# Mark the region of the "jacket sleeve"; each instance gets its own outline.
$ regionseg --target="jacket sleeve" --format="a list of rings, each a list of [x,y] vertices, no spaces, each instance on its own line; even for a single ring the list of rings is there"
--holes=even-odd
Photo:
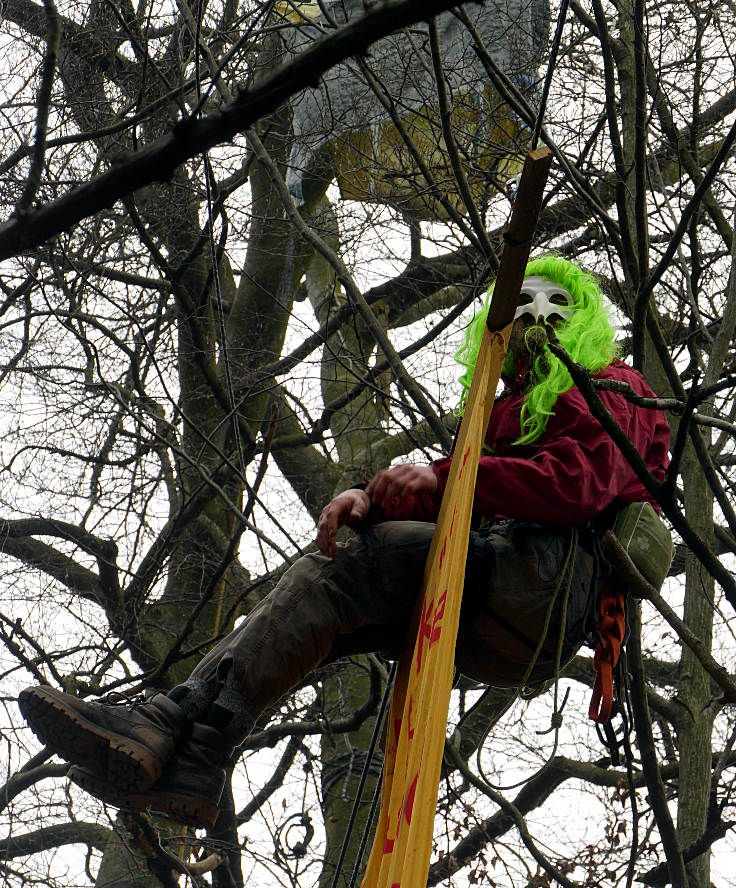
[[[573,525],[582,524],[614,503],[620,494],[637,486],[639,482],[625,458],[597,420],[593,416],[578,389],[574,387],[559,397],[541,443],[529,457],[503,456],[481,456],[474,503],[474,516],[495,516],[546,523]],[[645,457],[664,417],[659,411],[636,408],[618,394],[602,391],[599,396],[641,455]],[[446,485],[451,459],[447,458],[432,464],[441,491]]]
[[[395,520],[411,520],[429,522],[435,522],[439,513],[442,495],[442,491],[438,490],[435,495],[411,495],[399,498],[395,498],[390,502],[379,507],[373,504],[368,515],[360,525],[355,526],[355,530],[381,522]]]

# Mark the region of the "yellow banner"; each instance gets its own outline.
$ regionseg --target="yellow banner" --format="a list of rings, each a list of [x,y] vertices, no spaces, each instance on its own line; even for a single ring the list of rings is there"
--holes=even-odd
[[[362,888],[420,888],[425,885],[429,866],[438,788],[454,668],[454,657],[478,463],[510,335],[510,324],[500,332],[485,331],[425,571],[416,639],[411,659],[405,651],[397,670],[387,733],[380,816]]]

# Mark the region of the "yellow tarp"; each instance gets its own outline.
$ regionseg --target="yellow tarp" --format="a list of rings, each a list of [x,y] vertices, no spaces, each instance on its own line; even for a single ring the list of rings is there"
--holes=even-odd
[[[391,98],[397,102],[400,121],[422,162],[436,183],[437,193],[430,188],[414,156],[386,111],[382,111],[365,125],[352,128],[336,125],[334,133],[324,132],[342,199],[393,206],[406,216],[417,220],[448,221],[452,215],[436,195],[441,193],[452,208],[462,216],[468,214],[450,164],[442,130],[437,97],[426,85],[427,102],[413,98],[404,102],[399,95]],[[451,126],[474,203],[481,207],[503,189],[506,180],[520,173],[531,133],[484,78],[455,92],[452,97]],[[274,21],[280,25],[305,26],[321,16],[318,3],[301,0],[287,0],[274,5]]]
[[[391,204],[415,219],[440,221],[450,219],[449,213],[432,191],[406,143],[391,120],[384,120],[373,127],[337,135],[329,144],[342,199]],[[455,97],[451,119],[464,170],[475,204],[481,206],[503,188],[505,181],[521,172],[530,132],[510,113],[491,86],[486,84],[481,94]],[[467,212],[457,187],[445,144],[438,110],[428,105],[416,112],[401,114],[402,123],[421,159],[451,206],[463,217]]]
[[[438,788],[454,665],[454,656],[461,602],[477,467],[510,334],[511,324],[498,334],[485,331],[425,572],[419,621],[413,653],[404,652],[397,672],[388,724],[380,816],[370,858],[362,888],[420,888],[425,885],[429,866]]]

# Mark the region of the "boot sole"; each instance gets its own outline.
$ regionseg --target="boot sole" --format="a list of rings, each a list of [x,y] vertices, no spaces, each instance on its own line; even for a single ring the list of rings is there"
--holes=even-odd
[[[73,767],[68,775],[73,782],[91,795],[119,809],[137,812],[151,811],[163,815],[177,822],[191,827],[211,829],[214,825],[219,811],[219,807],[203,799],[176,792],[158,791],[153,787],[147,791],[137,792],[124,792],[102,780],[99,776],[82,767]]]
[[[92,768],[124,791],[143,791],[152,785],[160,776],[161,764],[144,745],[94,724],[43,687],[23,690],[18,699],[19,707],[24,718],[39,739],[67,761],[85,768]]]

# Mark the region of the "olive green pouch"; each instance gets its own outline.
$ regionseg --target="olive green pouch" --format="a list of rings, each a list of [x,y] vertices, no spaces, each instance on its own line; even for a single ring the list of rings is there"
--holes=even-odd
[[[659,590],[667,575],[673,556],[674,548],[670,532],[656,513],[649,502],[627,504],[618,514],[613,529],[614,534],[638,570],[650,584]]]

